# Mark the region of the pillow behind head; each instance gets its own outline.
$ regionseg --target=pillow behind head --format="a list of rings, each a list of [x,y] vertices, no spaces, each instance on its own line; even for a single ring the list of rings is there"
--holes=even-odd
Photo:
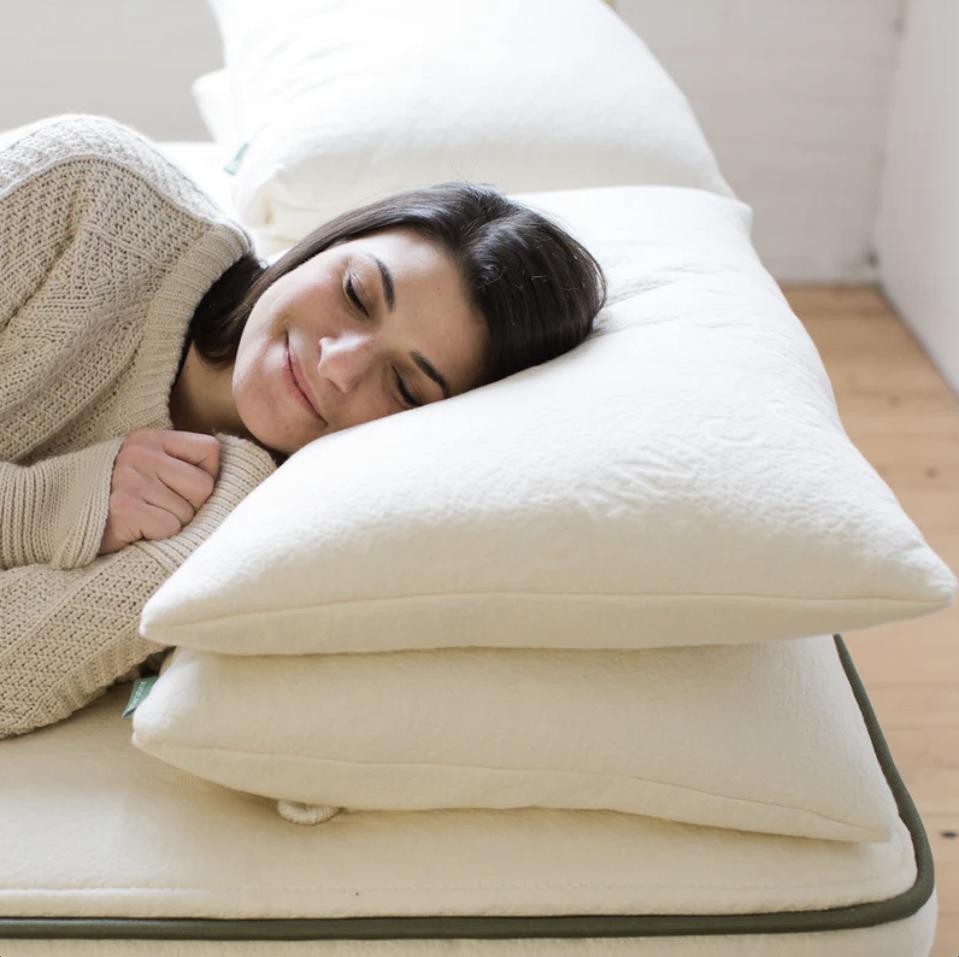
[[[691,186],[732,195],[686,99],[640,38],[599,0],[488,0],[480,4],[432,0],[278,0],[267,5],[235,0],[209,0],[220,31],[240,135],[247,145],[238,164],[234,197],[238,215],[268,253],[299,240],[319,224],[348,209],[406,188],[462,179],[490,183],[505,191],[542,190],[639,183]]]
[[[250,494],[151,597],[141,615],[140,634],[154,642],[243,655],[381,651],[467,646],[607,649],[748,642],[834,633],[933,612],[955,602],[956,580],[842,428],[828,377],[813,343],[749,244],[750,209],[738,201],[701,190],[667,187],[614,187],[513,196],[556,220],[597,257],[609,282],[609,299],[587,340],[565,354],[475,390],[319,438],[302,448]]]
[[[223,165],[233,158],[239,145],[230,81],[228,71],[224,69],[203,73],[195,79],[191,85],[191,93],[204,124],[218,148],[218,154],[224,158]]]

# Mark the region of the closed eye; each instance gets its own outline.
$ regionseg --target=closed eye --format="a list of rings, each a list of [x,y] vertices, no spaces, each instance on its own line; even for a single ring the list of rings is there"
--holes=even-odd
[[[409,407],[413,408],[421,406],[423,403],[418,401],[415,397],[410,394],[405,385],[405,384],[397,372],[395,376],[400,391]]]
[[[351,277],[348,276],[346,285],[347,291],[349,297],[363,313],[369,317],[369,313],[365,306],[356,293],[352,281]]]
[[[409,408],[415,408],[425,404],[418,400],[410,393],[403,380],[394,368],[394,373],[398,387],[406,405]],[[359,309],[368,317],[371,315],[357,294],[352,282],[352,278],[348,276],[346,286],[348,296]]]

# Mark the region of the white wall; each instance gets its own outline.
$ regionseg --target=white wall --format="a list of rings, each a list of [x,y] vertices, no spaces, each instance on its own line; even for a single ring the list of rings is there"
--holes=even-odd
[[[85,112],[106,114],[136,127],[155,139],[208,139],[208,135],[190,94],[190,84],[197,75],[223,65],[217,25],[205,0],[1,0],[3,49],[0,58],[0,129],[6,129],[60,112]]]
[[[872,281],[877,276],[869,258],[881,174],[882,154],[904,0],[614,0],[614,10],[646,43],[688,97],[730,185],[754,210],[753,241],[765,266],[780,281]]]
[[[956,278],[959,274],[959,2],[955,0],[910,0],[888,131],[886,163],[882,180],[876,235],[881,286],[953,389],[959,394],[959,310]]]
[[[877,276],[869,261],[898,38],[897,27],[905,0],[606,0],[645,41],[688,96],[731,186],[755,209],[753,240],[767,268],[781,281],[871,281]],[[215,22],[206,0],[3,0],[5,45],[0,64],[0,130],[58,112],[81,111],[109,114],[160,140],[208,138],[188,87],[198,75],[221,66],[222,56]],[[948,7],[959,0],[941,0]]]

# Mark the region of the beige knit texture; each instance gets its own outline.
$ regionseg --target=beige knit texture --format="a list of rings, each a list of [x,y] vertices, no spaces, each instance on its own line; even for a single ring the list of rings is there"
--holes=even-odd
[[[89,114],[60,114],[0,134],[0,449],[0,738],[58,722],[102,695],[116,680],[131,680],[145,661],[156,667],[165,647],[137,636],[138,617],[146,600],[247,494],[277,467],[271,454],[251,441],[219,433],[222,460],[214,492],[186,527],[169,539],[136,543],[111,555],[96,557],[107,519],[113,464],[125,436],[139,427],[172,428],[168,403],[193,311],[211,284],[252,245],[250,237],[141,133],[111,118]]]

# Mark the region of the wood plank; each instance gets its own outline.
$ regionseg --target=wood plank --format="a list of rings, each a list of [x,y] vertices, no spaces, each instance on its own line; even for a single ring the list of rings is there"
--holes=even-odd
[[[959,645],[952,608],[921,618],[888,623],[870,628],[847,632],[842,635],[871,701],[871,686],[878,682],[886,683],[899,681],[909,683],[959,685]]]
[[[826,319],[836,316],[843,319],[858,315],[871,314],[883,320],[889,320],[891,311],[888,303],[876,287],[868,284],[842,285],[805,285],[783,284],[780,288],[793,309],[805,322]]]
[[[943,912],[942,907],[942,902],[940,898],[940,914],[934,944],[930,957],[957,957],[959,953],[959,912]]]
[[[867,687],[867,693],[884,732],[891,729],[912,730],[921,730],[929,728],[941,728],[959,731],[959,686],[947,683],[893,681],[871,680]]]
[[[919,728],[900,727],[898,722],[882,726],[882,730],[896,765],[921,815],[938,814],[959,818],[957,799],[959,792],[959,729],[930,726]]]
[[[919,808],[934,860],[935,883],[939,906],[939,918],[936,935],[931,957],[955,957],[959,952],[959,815],[925,813]]]

